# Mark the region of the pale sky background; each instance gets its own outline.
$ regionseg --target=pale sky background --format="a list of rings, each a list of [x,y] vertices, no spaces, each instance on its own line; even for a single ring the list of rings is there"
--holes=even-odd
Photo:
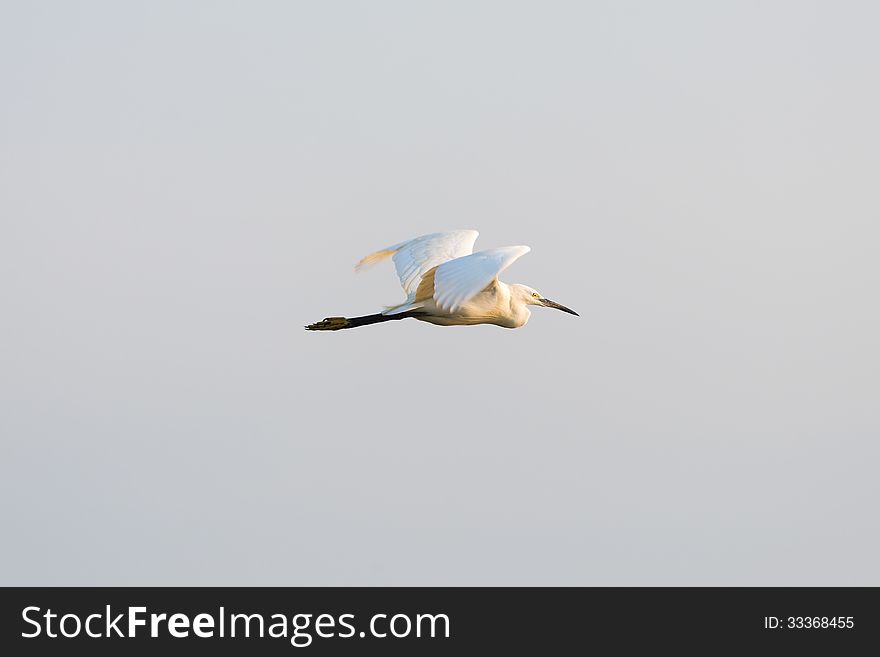
[[[880,186],[880,5],[873,2],[207,2],[8,2],[0,4],[0,449],[0,585],[880,585],[880,446]],[[537,308],[525,329],[440,328],[410,320],[337,333],[307,334],[301,326],[329,315],[366,315],[403,298],[390,265],[355,275],[351,267],[363,254],[410,237],[451,228],[480,229],[478,248],[527,243],[533,250],[505,273],[582,313],[580,318]]]

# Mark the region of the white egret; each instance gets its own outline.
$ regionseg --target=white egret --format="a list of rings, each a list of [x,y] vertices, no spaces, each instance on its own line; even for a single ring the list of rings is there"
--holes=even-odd
[[[505,284],[497,276],[518,258],[531,250],[528,246],[512,246],[490,249],[473,253],[473,246],[479,233],[474,230],[456,230],[430,234],[394,245],[366,256],[355,266],[357,271],[391,256],[407,298],[402,304],[386,308],[382,313],[355,318],[331,317],[304,327],[308,330],[337,330],[408,318],[412,318],[442,326],[490,324],[508,328],[517,328],[525,325],[531,315],[528,306],[545,306],[576,315],[574,311],[544,297],[531,287],[520,284]]]

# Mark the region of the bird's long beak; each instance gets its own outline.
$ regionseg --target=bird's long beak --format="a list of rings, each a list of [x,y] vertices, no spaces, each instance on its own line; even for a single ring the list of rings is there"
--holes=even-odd
[[[542,297],[541,301],[542,305],[560,310],[564,312],[579,316],[578,313],[569,308],[548,299]]]

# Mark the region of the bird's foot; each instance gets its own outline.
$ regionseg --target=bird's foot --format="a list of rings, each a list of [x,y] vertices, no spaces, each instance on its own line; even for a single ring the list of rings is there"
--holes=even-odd
[[[347,328],[350,324],[349,320],[344,317],[329,317],[319,322],[308,325],[304,329],[314,331],[327,330],[337,330]]]

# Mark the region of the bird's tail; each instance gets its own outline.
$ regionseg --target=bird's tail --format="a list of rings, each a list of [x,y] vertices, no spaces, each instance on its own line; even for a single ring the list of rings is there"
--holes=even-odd
[[[321,331],[336,330],[352,328],[389,321],[402,319],[415,316],[419,313],[404,313],[392,315],[379,314],[351,318],[339,317],[329,317],[319,322],[305,326],[305,330],[316,331]]]

